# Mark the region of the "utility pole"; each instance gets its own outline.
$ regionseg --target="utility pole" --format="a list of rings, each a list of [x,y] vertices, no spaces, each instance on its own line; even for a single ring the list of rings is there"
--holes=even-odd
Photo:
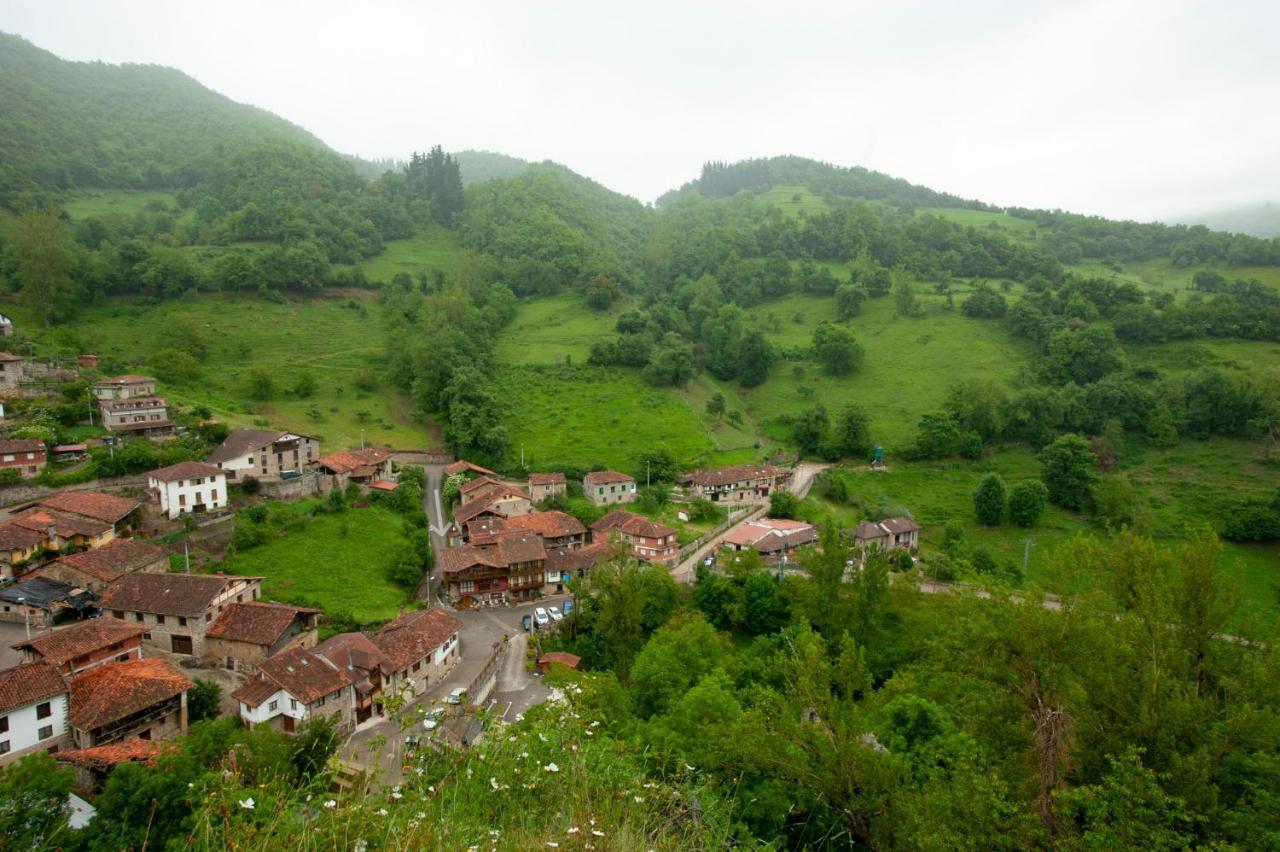
[[[526,468],[525,452],[525,448],[522,442],[521,449],[521,460],[520,464],[522,469]]]
[[[365,430],[361,428],[360,432],[361,440],[361,449],[364,450],[365,448]]]
[[[1024,548],[1023,575],[1025,576],[1027,571],[1030,551],[1034,544],[1033,540],[1030,537],[1025,540]]]
[[[184,539],[184,557],[185,573],[190,575],[189,542]]]
[[[25,597],[20,597],[17,599],[19,604],[23,607],[26,637],[29,641],[31,638],[31,631],[29,611],[25,604]]]
[[[646,460],[646,486],[649,487],[651,486],[651,462],[648,460]]]

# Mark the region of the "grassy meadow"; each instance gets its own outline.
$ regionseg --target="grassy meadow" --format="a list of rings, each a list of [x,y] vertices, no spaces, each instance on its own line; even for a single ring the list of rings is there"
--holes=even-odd
[[[996,231],[1014,239],[1025,242],[1035,241],[1036,227],[1034,222],[1005,214],[965,208],[920,208],[915,211],[917,215],[932,215],[965,226]]]
[[[460,250],[449,233],[440,229],[432,229],[406,239],[386,241],[384,251],[374,257],[363,260],[358,265],[368,278],[375,281],[387,282],[400,273],[409,274],[415,281],[421,274],[448,273],[453,269]]]
[[[495,354],[498,363],[514,365],[545,365],[586,364],[591,342],[612,337],[617,316],[630,304],[625,302],[608,311],[596,311],[587,306],[584,295],[576,292],[522,301],[516,319],[501,332]]]
[[[62,202],[62,207],[74,221],[92,217],[105,218],[122,215],[129,216],[155,208],[178,210],[177,199],[173,193],[165,191],[113,189],[78,193]]]

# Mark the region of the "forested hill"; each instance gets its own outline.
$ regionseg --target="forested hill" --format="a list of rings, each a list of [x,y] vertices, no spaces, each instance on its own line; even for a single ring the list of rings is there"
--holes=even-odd
[[[506,178],[515,176],[529,167],[531,162],[501,153],[484,150],[463,150],[453,154],[460,167],[464,186],[499,178]]]
[[[342,161],[309,132],[267,111],[230,100],[175,69],[149,65],[65,61],[19,37],[0,32],[0,115],[4,115],[4,131],[0,136],[0,200],[26,190],[59,190],[102,187],[150,189],[191,187],[203,177],[213,160],[265,144],[298,146]]]

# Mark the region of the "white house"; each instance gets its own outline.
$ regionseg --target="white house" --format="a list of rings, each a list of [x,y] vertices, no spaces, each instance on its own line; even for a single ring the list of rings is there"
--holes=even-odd
[[[69,703],[69,690],[65,682],[54,667],[44,662],[30,662],[0,672],[0,765],[38,751],[45,751],[64,744],[68,733]]]
[[[257,673],[233,692],[232,696],[237,702],[241,719],[249,726],[265,724],[292,733],[297,725],[315,715],[333,717],[340,728],[353,724],[355,709],[353,671],[341,667],[306,648],[296,646],[271,657],[259,664]]]
[[[225,507],[228,503],[227,495],[226,472],[216,467],[201,462],[187,461],[148,472],[148,486],[158,497],[161,510],[167,517],[174,519],[185,513],[206,511]]]

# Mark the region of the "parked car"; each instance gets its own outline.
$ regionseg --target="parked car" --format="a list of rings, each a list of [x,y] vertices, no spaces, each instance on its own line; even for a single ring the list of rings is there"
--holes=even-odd
[[[534,610],[534,620],[536,627],[540,628],[549,625],[550,619],[547,610],[541,607],[539,607]]]
[[[447,704],[456,705],[462,704],[466,694],[466,688],[462,687],[457,687],[450,692],[446,699]]]
[[[405,737],[405,744],[406,750],[412,751],[417,749],[420,745],[421,742],[419,736],[411,734]]]
[[[567,616],[573,612],[574,604],[574,600],[565,600],[562,606],[563,608],[563,613]]]
[[[529,614],[522,615],[522,627],[526,632],[532,630],[532,618]]]
[[[423,721],[423,728],[428,731],[434,730],[439,724],[441,719],[443,718],[444,712],[442,708],[434,708],[427,713]]]
[[[559,608],[553,606],[549,608],[548,613],[553,622],[560,622],[564,617]]]

